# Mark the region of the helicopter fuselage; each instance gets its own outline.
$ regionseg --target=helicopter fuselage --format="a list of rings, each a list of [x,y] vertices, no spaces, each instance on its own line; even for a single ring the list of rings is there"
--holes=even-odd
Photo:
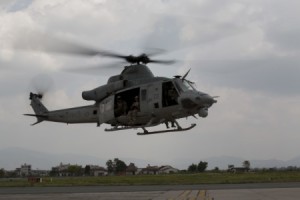
[[[154,77],[152,81],[144,84],[123,89],[109,95],[101,101],[89,106],[77,107],[52,111],[49,111],[45,120],[49,121],[69,123],[96,123],[101,124],[106,123],[114,125],[130,125],[141,126],[146,125],[151,126],[176,119],[198,114],[202,117],[207,117],[207,109],[216,101],[207,94],[197,91],[191,87],[189,88],[185,85],[187,82],[178,78],[171,79],[160,77]],[[131,107],[134,103],[138,104],[137,108]],[[123,108],[118,107],[121,101]],[[134,102],[137,97],[138,102]]]
[[[214,98],[207,94],[196,90],[191,82],[180,77],[171,78],[159,77],[154,77],[151,71],[144,65],[133,65],[125,68],[120,75],[117,75],[110,78],[107,84],[89,91],[85,91],[81,94],[85,100],[92,100],[96,102],[92,105],[51,111],[49,111],[43,106],[38,95],[31,93],[30,97],[32,106],[36,114],[31,116],[37,116],[38,122],[45,121],[61,122],[70,124],[77,123],[85,123],[110,124],[115,127],[142,127],[140,128],[155,126],[164,123],[168,126],[169,121],[173,125],[176,120],[180,118],[198,115],[201,117],[206,117],[208,113],[208,108],[217,101]]]

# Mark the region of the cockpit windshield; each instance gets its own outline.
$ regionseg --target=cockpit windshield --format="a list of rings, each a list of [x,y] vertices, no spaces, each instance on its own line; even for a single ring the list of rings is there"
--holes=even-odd
[[[192,82],[185,80],[179,79],[177,79],[174,81],[176,86],[178,90],[178,91],[183,92],[187,91],[191,91],[195,90],[194,86],[193,86]]]
[[[190,81],[185,80],[184,79],[183,84],[186,88],[188,90],[195,90],[195,89]]]

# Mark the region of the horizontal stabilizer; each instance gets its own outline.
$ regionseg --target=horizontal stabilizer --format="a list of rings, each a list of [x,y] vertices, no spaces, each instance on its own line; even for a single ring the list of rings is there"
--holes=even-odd
[[[33,114],[24,114],[25,116],[29,116],[41,118],[47,119],[49,117],[47,115],[43,115]]]
[[[25,116],[29,116],[36,117],[37,118],[37,122],[36,122],[33,124],[31,124],[32,126],[37,124],[49,118],[48,117],[47,115],[37,114],[24,114]]]

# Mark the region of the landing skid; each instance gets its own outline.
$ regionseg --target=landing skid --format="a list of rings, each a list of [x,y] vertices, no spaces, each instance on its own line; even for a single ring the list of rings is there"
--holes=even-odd
[[[148,135],[152,134],[165,133],[172,132],[185,131],[189,130],[195,127],[197,125],[195,124],[191,124],[189,127],[185,128],[178,127],[177,129],[166,130],[154,131],[150,132],[148,131],[144,128],[143,127],[144,132],[140,133],[142,132],[138,132],[137,135]]]
[[[142,128],[139,126],[124,126],[120,127],[116,127],[107,129],[106,127],[105,131],[109,132],[123,130],[133,129]]]

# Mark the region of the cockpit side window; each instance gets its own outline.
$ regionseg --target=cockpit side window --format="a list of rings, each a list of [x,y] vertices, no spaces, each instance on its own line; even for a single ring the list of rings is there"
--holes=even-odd
[[[180,86],[177,81],[174,81],[174,83],[176,87],[176,89],[177,89],[179,93],[183,92],[182,88]]]

